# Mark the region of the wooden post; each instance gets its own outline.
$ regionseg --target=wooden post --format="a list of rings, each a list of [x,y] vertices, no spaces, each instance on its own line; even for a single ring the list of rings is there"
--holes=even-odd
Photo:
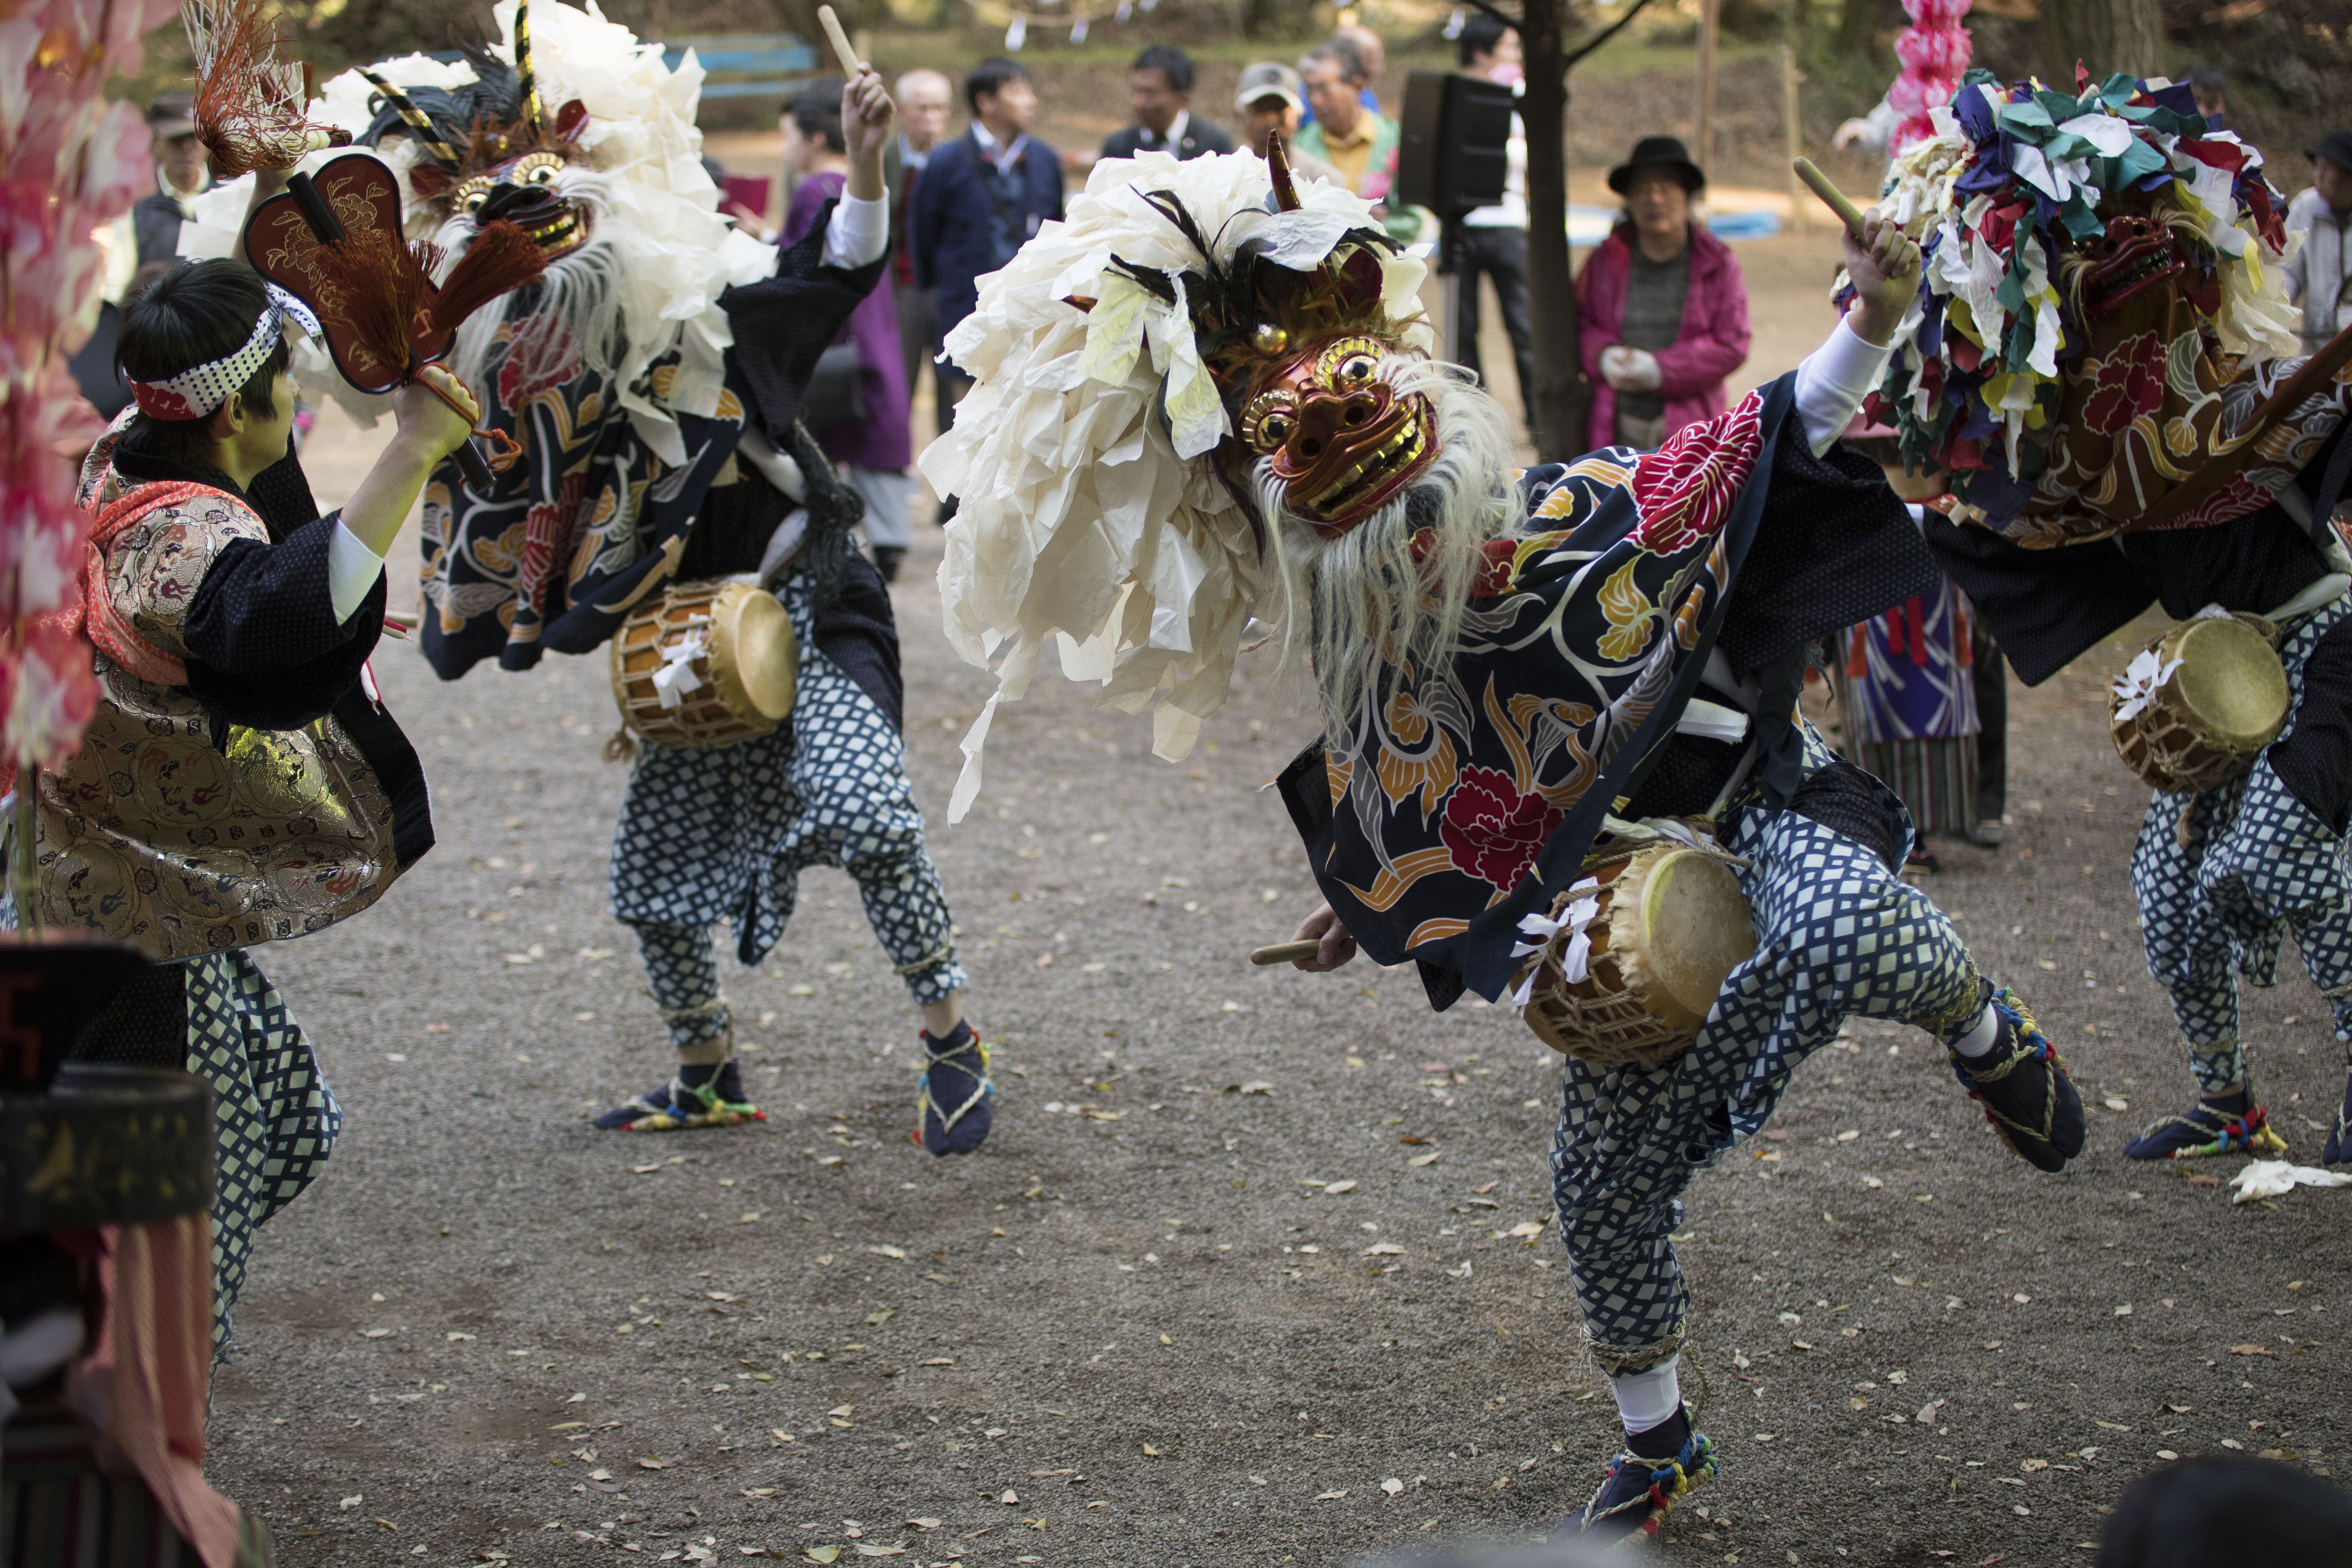
[[[1702,0],[1702,11],[1697,46],[1697,93],[1696,144],[1692,152],[1703,174],[1711,174],[1714,153],[1714,123],[1716,102],[1716,66],[1720,0]]]
[[[1805,190],[1793,170],[1794,160],[1804,155],[1803,137],[1800,100],[1801,73],[1797,68],[1793,47],[1785,42],[1780,47],[1786,154],[1792,166],[1790,184],[1793,228],[1800,234],[1810,232],[1810,213]]]

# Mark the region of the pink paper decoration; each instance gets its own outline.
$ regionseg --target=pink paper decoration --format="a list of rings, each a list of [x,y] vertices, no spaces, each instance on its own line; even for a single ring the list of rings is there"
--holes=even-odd
[[[1895,47],[1904,68],[1888,93],[1888,104],[1901,117],[1888,142],[1890,158],[1933,133],[1931,110],[1948,104],[1969,66],[1971,54],[1970,34],[1959,22],[1969,10],[1972,0],[1904,0],[1904,7],[1912,23],[1897,37]]]

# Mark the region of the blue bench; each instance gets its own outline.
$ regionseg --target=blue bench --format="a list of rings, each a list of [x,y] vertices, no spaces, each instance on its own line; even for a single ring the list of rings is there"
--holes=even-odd
[[[686,50],[691,47],[706,74],[700,95],[705,100],[761,96],[781,99],[804,86],[823,73],[816,51],[798,36],[787,33],[721,35],[671,39],[664,43],[664,64],[673,71],[681,64]],[[719,75],[753,77],[747,80],[711,80]]]
[[[678,38],[663,44],[665,67],[675,72],[690,47],[707,75],[699,94],[704,100],[761,96],[782,99],[814,80],[831,66],[821,68],[815,50],[795,34],[782,33],[720,35]],[[454,64],[464,57],[457,50],[430,51],[430,58]],[[758,79],[715,81],[707,79],[720,74],[755,76]]]

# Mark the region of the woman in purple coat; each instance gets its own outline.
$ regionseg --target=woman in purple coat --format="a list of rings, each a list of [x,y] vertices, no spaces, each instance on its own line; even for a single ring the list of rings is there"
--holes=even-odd
[[[910,542],[909,504],[911,447],[908,399],[894,301],[889,290],[877,289],[855,308],[835,343],[854,346],[857,365],[854,395],[843,408],[824,406],[841,395],[829,389],[824,366],[809,387],[805,420],[818,444],[866,503],[865,532],[881,577],[890,582]],[[841,118],[841,82],[825,78],[789,100],[781,121],[785,165],[797,177],[780,244],[788,249],[815,224],[825,203],[844,192],[848,167]]]

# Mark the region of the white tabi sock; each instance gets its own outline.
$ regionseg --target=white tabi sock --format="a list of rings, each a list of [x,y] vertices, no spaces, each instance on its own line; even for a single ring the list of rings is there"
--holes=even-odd
[[[1981,1057],[1991,1049],[1999,1036],[1999,1020],[1995,1008],[1988,1002],[1979,1021],[1968,1033],[1951,1042],[1951,1049],[1964,1058],[1974,1058]]]
[[[1673,1418],[1682,1408],[1676,1357],[1639,1373],[1610,1376],[1609,1381],[1625,1430],[1630,1436],[1652,1429]]]

